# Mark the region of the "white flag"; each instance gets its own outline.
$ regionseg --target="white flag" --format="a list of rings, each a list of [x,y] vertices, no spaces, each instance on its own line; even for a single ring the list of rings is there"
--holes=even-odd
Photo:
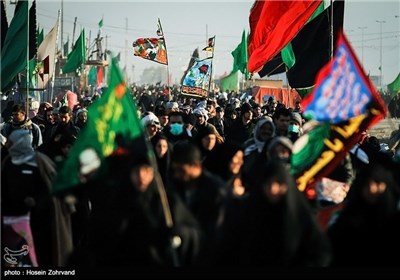
[[[48,69],[43,69],[45,68],[37,69],[39,73],[43,74],[43,80],[38,78],[38,88],[45,88],[53,73],[55,65],[55,57],[57,48],[56,44],[58,32],[58,19],[56,23],[51,30],[45,37],[43,41],[40,45],[38,49],[37,55],[38,65],[42,65],[39,67],[44,67],[48,62]]]

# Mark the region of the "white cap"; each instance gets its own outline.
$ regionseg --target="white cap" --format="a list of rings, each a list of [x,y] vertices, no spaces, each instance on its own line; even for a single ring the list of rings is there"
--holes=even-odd
[[[179,109],[179,106],[177,102],[167,102],[166,105],[166,109]]]
[[[91,172],[97,170],[100,166],[101,163],[99,158],[97,154],[94,149],[90,148],[88,148],[83,151],[79,156],[79,160],[81,165],[80,169],[80,173],[83,175],[89,174]]]
[[[154,113],[150,112],[148,112],[148,114],[141,119],[141,124],[142,122],[143,127],[145,127],[149,125],[153,125],[160,126],[160,122],[158,118]]]

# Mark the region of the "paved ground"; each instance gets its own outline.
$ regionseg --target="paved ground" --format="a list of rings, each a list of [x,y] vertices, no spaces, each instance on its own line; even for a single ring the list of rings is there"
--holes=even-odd
[[[400,119],[387,118],[382,120],[367,131],[371,136],[375,136],[380,139],[381,143],[387,143],[387,141],[390,135],[393,130],[397,130],[399,128],[400,120]]]

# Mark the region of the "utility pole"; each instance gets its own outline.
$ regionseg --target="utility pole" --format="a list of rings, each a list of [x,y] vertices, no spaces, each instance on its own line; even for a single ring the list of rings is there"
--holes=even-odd
[[[382,78],[383,80],[382,75],[382,23],[386,23],[386,21],[382,20],[381,21],[377,20],[375,21],[380,24],[380,68],[379,66],[380,74],[380,89],[382,92]]]
[[[64,12],[63,5],[64,7],[63,2],[63,0],[61,0],[61,25],[60,23],[61,29],[60,27],[61,31],[60,37],[61,41],[61,57],[64,57],[69,54],[65,54],[64,52],[64,48],[63,33],[63,13],[64,15],[63,10]]]
[[[127,56],[128,56],[127,52],[128,48],[127,49],[128,40],[127,42],[128,32],[128,18],[125,18],[126,22],[125,31],[126,31],[125,48],[125,65],[124,70],[125,80],[126,84],[128,82],[127,79]]]
[[[208,46],[208,26],[206,23],[206,44],[204,45]]]
[[[77,19],[77,17],[75,17],[73,28],[72,47],[73,48],[75,44],[75,34]]]
[[[361,27],[358,27],[358,30],[359,28],[362,32],[361,43],[362,61],[362,65],[364,68],[364,51],[363,53],[364,45],[364,30],[368,28],[365,26]]]

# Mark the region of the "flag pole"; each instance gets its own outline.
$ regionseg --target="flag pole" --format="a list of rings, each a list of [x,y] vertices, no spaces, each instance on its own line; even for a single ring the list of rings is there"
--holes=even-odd
[[[330,60],[334,59],[333,58],[334,43],[333,36],[334,26],[333,19],[334,21],[333,15],[334,11],[333,6],[333,0],[330,0],[331,9],[330,12],[331,21],[330,24]]]
[[[149,165],[154,169],[154,178],[156,186],[160,196],[160,200],[163,212],[165,224],[168,229],[173,229],[174,224],[169,204],[168,199],[163,181],[159,172],[157,163],[155,158],[154,149],[151,145],[149,141],[145,140],[146,150],[151,151],[148,155]],[[170,236],[169,242],[171,247],[169,249],[174,267],[180,267],[181,264],[177,250],[181,244],[181,238],[177,235],[173,235],[175,236]],[[148,136],[146,129],[144,133]]]
[[[53,71],[51,81],[51,86],[50,99],[50,103],[54,102],[53,101],[54,85],[55,81],[55,77],[56,67],[55,67],[57,59],[57,57],[56,55],[54,56]],[[59,34],[60,26],[61,10],[58,10],[57,29],[56,42],[54,48],[55,46],[55,54],[58,54],[57,53],[57,49]]]
[[[165,38],[162,27],[161,22],[159,17],[158,20],[158,24],[157,35],[161,37],[162,38],[164,42],[166,58],[167,64],[166,63],[167,77],[167,81],[168,95],[168,99],[171,100],[170,86],[169,75],[169,71],[168,56],[167,47]]]
[[[167,228],[172,230],[174,225],[170,208],[164,184],[161,178],[161,176],[158,170],[157,162],[156,162],[154,154],[154,150],[149,141],[145,140],[146,146],[149,151],[153,151],[150,153],[149,160],[150,165],[154,170],[154,178],[160,197],[161,204],[164,216],[164,220]],[[174,267],[180,267],[181,264],[177,250],[181,244],[181,237],[175,234],[174,236],[169,236],[170,247],[169,249]]]
[[[213,38],[212,54],[212,59],[211,66],[210,75],[208,89],[208,94],[209,94],[211,86],[212,79],[213,69],[213,62],[214,56],[215,40],[215,36],[216,38],[215,34]]]
[[[205,37],[206,43],[206,47],[208,44],[208,26],[206,23],[206,39]]]
[[[30,69],[29,62],[30,40],[29,42],[30,36],[30,12],[29,3],[28,1],[27,10],[27,41],[26,58],[27,62],[26,73],[26,100],[25,104],[26,112],[27,116],[29,116],[29,73]]]

